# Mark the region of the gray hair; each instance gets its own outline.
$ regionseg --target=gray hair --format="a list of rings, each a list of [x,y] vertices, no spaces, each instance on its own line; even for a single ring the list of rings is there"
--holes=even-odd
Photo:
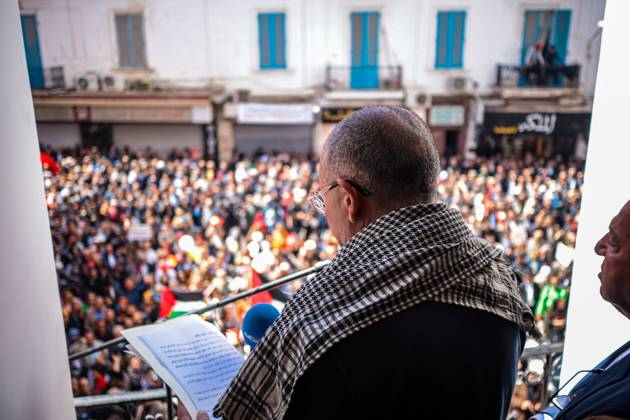
[[[337,178],[350,179],[360,184],[382,199],[397,202],[406,202],[411,200],[430,201],[435,195],[439,162],[438,154],[430,131],[426,124],[417,114],[402,107],[377,105],[363,108],[353,113],[337,125],[330,135],[322,152],[322,158],[325,162],[329,182]]]

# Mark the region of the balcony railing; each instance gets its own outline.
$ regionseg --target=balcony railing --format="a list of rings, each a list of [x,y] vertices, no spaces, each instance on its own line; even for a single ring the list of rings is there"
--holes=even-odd
[[[110,407],[122,417],[133,418],[138,405],[150,401],[161,401],[166,402],[166,420],[174,419],[173,395],[169,387],[165,386],[165,388],[142,391],[128,391],[113,395],[103,395],[74,398],[73,402],[79,416],[86,410],[91,410],[97,413],[97,409],[102,408],[104,413],[112,413],[103,408]],[[227,298],[219,302],[213,303],[194,311],[187,314],[200,314],[226,306],[248,297],[315,274],[321,270],[327,265],[329,261],[322,261],[314,267],[291,274],[276,280]],[[524,349],[521,358],[526,359],[536,358],[545,360],[545,366],[543,375],[543,389],[549,390],[550,382],[557,381],[558,378],[554,377],[554,364],[557,360],[558,356],[562,354],[564,343],[544,343],[536,347]],[[69,358],[70,361],[90,355],[126,341],[123,336],[89,349],[72,354]],[[549,392],[544,392],[541,401],[543,408],[547,405]]]
[[[562,88],[577,88],[579,84],[581,65],[563,65],[550,68],[529,69],[524,66],[497,64],[497,71],[496,86],[502,88],[535,87]]]
[[[83,410],[98,407],[115,406],[125,417],[132,418],[137,404],[153,400],[167,400],[167,420],[173,420],[172,392],[166,385],[164,389],[157,389],[140,392],[125,392],[115,395],[105,395],[74,398],[74,404],[77,414],[81,414]],[[184,315],[202,314],[228,305],[251,296],[283,285],[287,283],[313,275],[322,270],[330,262],[322,261],[313,267],[286,276],[276,280],[227,298],[219,302],[212,303],[202,308],[189,312]],[[121,336],[97,346],[73,354],[68,357],[70,361],[81,358],[125,342],[125,338]]]
[[[227,298],[219,302],[212,303],[199,309],[188,312],[184,315],[200,315],[205,313],[228,305],[240,300],[265,291],[278,287],[295,280],[304,278],[317,273],[325,267],[330,262],[326,261],[322,261],[311,268],[300,271],[286,276],[276,280]],[[69,362],[81,358],[121,343],[127,342],[125,338],[121,336],[103,343],[97,346],[69,355]]]
[[[402,66],[326,66],[326,67],[326,75],[325,86],[328,91],[350,90],[354,89],[369,90],[402,90]]]
[[[113,395],[103,395],[84,397],[78,397],[74,398],[74,406],[79,414],[84,410],[107,407],[112,407],[127,418],[133,418],[138,405],[150,401],[164,401],[167,405],[167,420],[172,420],[174,411],[173,402],[173,396],[169,390],[161,388],[144,391],[128,391]],[[559,343],[543,344],[537,347],[523,349],[521,359],[534,359],[536,358],[545,360],[545,368],[543,378],[543,389],[548,389],[550,380],[558,380],[554,377],[553,366],[554,359],[563,353],[564,342]],[[547,406],[548,400],[547,392],[542,394],[541,403],[543,407]],[[103,411],[108,414],[114,410]]]

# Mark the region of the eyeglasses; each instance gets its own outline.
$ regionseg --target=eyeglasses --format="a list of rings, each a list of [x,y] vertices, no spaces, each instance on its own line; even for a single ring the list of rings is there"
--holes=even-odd
[[[308,197],[308,202],[321,214],[325,214],[325,207],[324,194],[331,190],[339,185],[336,181],[328,186],[320,190],[310,193]],[[370,191],[364,187],[358,184],[353,181],[345,179],[347,180],[344,180],[364,196],[370,196]]]
[[[581,370],[577,372],[556,391],[549,399],[550,403],[551,404],[530,419],[536,420],[540,420],[548,418],[556,418],[560,413],[571,401],[579,391],[581,386],[583,386],[592,378],[594,374],[599,374],[605,371],[601,368],[595,368],[591,370]],[[573,388],[569,395],[559,395],[560,391],[572,381],[579,373],[586,373],[590,374],[582,378]]]

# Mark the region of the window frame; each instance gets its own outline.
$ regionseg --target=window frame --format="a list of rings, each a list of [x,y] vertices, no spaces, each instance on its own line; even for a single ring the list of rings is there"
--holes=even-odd
[[[258,46],[258,69],[262,71],[284,70],[288,70],[287,49],[287,12],[283,10],[281,11],[258,11],[256,15]],[[263,48],[263,43],[267,43],[267,48],[268,60],[265,60],[265,52]],[[282,25],[281,32],[276,29],[274,33],[270,32],[277,27],[276,26],[278,22]],[[282,51],[281,60],[278,60],[278,54],[277,52],[280,45]],[[281,42],[277,41],[278,34],[282,37]],[[272,18],[274,23],[270,23]],[[265,20],[265,24],[263,26],[263,20]],[[276,18],[280,17],[279,21]]]
[[[149,69],[147,55],[145,15],[144,11],[117,11],[113,13],[114,27],[114,31],[118,56],[118,68],[125,70],[145,70]],[[134,26],[133,17],[140,17],[140,27],[138,33],[141,38],[141,50],[137,51],[134,47],[137,41],[134,36]],[[121,43],[119,27],[119,18],[124,18],[126,41],[127,57],[123,57],[124,53],[124,49]]]
[[[468,11],[465,9],[453,9],[451,10],[438,10],[436,14],[435,47],[435,54],[433,68],[437,70],[459,70],[464,69],[464,65],[466,33],[466,23],[468,16]],[[454,57],[454,49],[459,42],[459,52],[458,57]],[[461,28],[457,27],[457,17],[461,15]],[[440,37],[441,30],[445,30],[446,40]],[[445,28],[442,27],[441,16],[445,17]],[[444,55],[444,60],[441,60],[442,51]],[[440,48],[443,43],[445,44],[443,49]],[[459,35],[458,39],[454,39]]]

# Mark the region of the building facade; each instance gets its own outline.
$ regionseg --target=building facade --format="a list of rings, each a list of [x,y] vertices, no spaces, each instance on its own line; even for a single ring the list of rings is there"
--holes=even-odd
[[[301,153],[316,152],[336,123],[351,111],[370,104],[395,104],[408,106],[425,118],[431,127],[440,153],[445,157],[500,150],[506,153],[579,154],[586,139],[597,67],[604,0],[513,1],[431,0],[242,0],[228,4],[218,0],[188,0],[176,2],[165,0],[103,0],[88,2],[77,0],[21,0],[22,26],[41,143],[64,146],[78,144],[104,146],[111,144],[156,148],[191,147],[229,159],[238,151],[249,153],[261,149]],[[556,64],[533,67],[528,65],[537,51]]]

